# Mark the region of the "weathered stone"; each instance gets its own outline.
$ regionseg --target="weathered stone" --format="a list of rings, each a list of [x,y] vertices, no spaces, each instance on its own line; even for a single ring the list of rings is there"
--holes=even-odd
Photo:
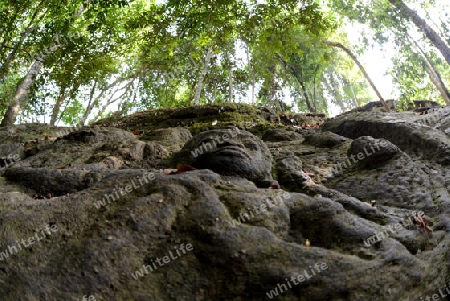
[[[17,166],[25,166],[55,168],[83,168],[93,170],[105,168],[114,168],[112,169],[125,168],[156,167],[160,161],[169,156],[169,152],[161,145],[155,142],[150,141],[146,142],[138,140],[134,134],[117,128],[98,128],[82,129],[72,132],[58,139],[51,144],[47,144],[36,152],[40,156],[31,156],[19,162]],[[111,161],[109,158],[116,158]]]
[[[324,124],[324,130],[328,130],[348,138],[355,139],[361,136],[371,136],[374,138],[383,138],[391,141],[403,151],[411,155],[420,157],[425,160],[432,160],[440,164],[446,165],[450,165],[450,139],[441,130],[432,128],[428,125],[423,123],[424,117],[410,112],[388,114],[378,113],[357,113],[350,115],[345,115],[334,118]]]
[[[202,109],[190,108],[136,113],[116,122],[125,128],[132,120],[140,122],[139,129],[147,133],[139,136],[123,129],[90,127],[70,131],[56,141],[46,141],[42,135],[55,132],[58,128],[18,125],[14,135],[0,129],[0,145],[22,143],[25,136],[33,152],[7,169],[0,181],[0,291],[1,300],[80,300],[85,295],[92,295],[99,300],[274,300],[276,288],[279,300],[411,300],[436,294],[447,285],[450,236],[450,171],[446,163],[448,113],[446,109],[434,109],[426,115],[407,113],[351,113],[329,120],[323,127],[347,138],[311,130],[294,129],[310,140],[304,141],[284,130],[268,131],[272,127],[280,128],[280,124],[262,126],[249,106],[206,106]],[[161,137],[147,135],[154,125],[145,128],[144,123],[161,114],[167,117],[156,120],[162,125],[203,118],[205,122],[194,129],[195,136],[177,154],[175,144],[181,145],[189,135],[185,130],[160,130]],[[214,127],[210,121],[239,116],[248,121],[246,127],[259,135],[274,133],[283,139],[265,143],[250,133],[236,128],[202,131]],[[374,159],[369,168],[361,168],[357,158],[359,152],[376,150],[381,141],[380,156],[375,152],[360,161]],[[44,238],[26,247],[20,242],[40,234],[46,226],[57,226],[57,231],[44,234]],[[177,160],[205,169],[187,171],[170,169]],[[282,189],[260,189],[253,183],[265,181],[276,187],[271,172]],[[422,210],[424,224],[411,221]],[[5,154],[15,147],[5,145]],[[202,153],[194,151],[199,145],[204,148]]]
[[[297,157],[292,155],[284,158],[278,161],[276,165],[277,177],[279,184],[284,188],[290,191],[294,191],[298,192],[302,191],[302,187],[304,183],[311,180],[309,176],[302,170],[302,161]]]
[[[270,129],[264,133],[264,134],[261,139],[264,141],[276,142],[279,141],[285,141],[302,140],[303,138],[301,135],[293,131],[289,131],[285,129],[279,129],[275,128],[277,129]]]
[[[172,128],[160,129],[154,130],[144,134],[140,139],[143,140],[147,140],[154,141],[162,145],[171,152],[175,152],[181,150],[184,144],[192,138],[192,136],[189,130],[181,127],[176,128]]]
[[[392,158],[396,154],[400,152],[399,148],[387,140],[385,139],[375,139],[369,136],[361,136],[352,142],[347,154],[351,158],[353,162],[357,162],[361,164],[370,166],[379,165]]]
[[[270,152],[265,144],[260,139],[249,132],[241,130],[237,128],[229,128],[206,131],[197,135],[185,145],[176,158],[179,163],[187,164],[199,169],[210,169],[220,174],[230,176],[240,176],[252,181],[259,181],[271,179],[271,172],[272,158]]]
[[[306,135],[304,142],[305,144],[309,144],[317,147],[321,147],[330,148],[340,145],[348,139],[331,132],[313,132],[308,135]]]

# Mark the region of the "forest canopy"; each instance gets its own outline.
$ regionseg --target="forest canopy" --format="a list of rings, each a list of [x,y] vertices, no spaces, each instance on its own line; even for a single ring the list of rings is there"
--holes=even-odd
[[[125,115],[135,111],[156,108],[170,108],[210,103],[243,102],[272,107],[280,111],[319,112],[341,112],[375,100],[384,101],[386,97],[367,70],[362,59],[375,48],[388,49],[393,56],[378,64],[391,66],[385,75],[390,77],[399,106],[404,108],[411,100],[428,99],[443,104],[450,104],[450,24],[448,0],[242,0],[207,1],[203,0],[57,0],[3,0],[0,5],[0,112],[3,127],[19,122],[39,121],[53,124],[82,125],[112,114]]]

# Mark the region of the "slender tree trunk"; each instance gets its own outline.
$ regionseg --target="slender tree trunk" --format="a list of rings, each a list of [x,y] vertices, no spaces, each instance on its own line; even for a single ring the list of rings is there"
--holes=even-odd
[[[247,50],[247,59],[249,71],[251,79],[251,104],[254,104],[255,94],[255,88],[256,82],[255,77],[251,63],[250,54],[250,48],[248,45]]]
[[[64,85],[62,85],[58,98],[53,108],[50,123],[50,125],[55,125],[56,121],[57,121],[61,106],[64,102],[67,96],[66,90],[66,86]]]
[[[306,87],[303,81],[297,78],[301,86],[302,90],[305,100],[306,103],[309,111],[311,112],[315,112],[316,111],[315,108],[312,107],[311,104],[307,91]]]
[[[192,104],[191,101],[192,100],[195,93],[196,82],[195,80],[193,81],[192,82],[190,86],[188,99],[187,104],[189,107]]]
[[[450,63],[450,47],[446,44],[444,40],[442,40],[438,33],[437,33],[427,24],[425,20],[420,17],[416,12],[410,8],[401,0],[388,0],[389,2],[407,15],[412,21],[427,37],[432,43],[441,53],[449,65]]]
[[[197,82],[196,90],[193,103],[195,104],[193,105],[198,105],[203,87],[203,83],[209,67],[209,64],[213,55],[213,51],[211,47],[209,47],[205,58],[203,70],[202,68],[201,73]]]
[[[354,90],[353,84],[350,84],[350,88],[353,96],[353,100],[355,105],[355,107],[359,107],[360,105],[360,104],[357,99],[356,94]]]
[[[90,92],[90,96],[88,104],[86,109],[81,119],[78,124],[78,126],[84,126],[87,119],[87,118],[98,101],[98,96],[94,101],[94,95],[97,85],[98,81],[96,80],[95,80]]]
[[[353,97],[352,99],[355,106],[356,107],[360,107],[361,105],[359,101],[357,101],[356,92],[355,94],[354,88],[352,83],[350,83],[348,79],[344,77],[342,77],[343,87],[349,86]]]
[[[27,28],[22,33],[20,40],[19,40],[11,51],[8,55],[3,63],[0,67],[0,82],[3,81],[3,80],[9,69],[10,64],[11,64],[15,57],[17,52],[22,45],[25,40],[29,35],[32,31],[31,29]]]
[[[424,63],[425,63],[427,68],[426,71],[430,78],[430,79],[440,93],[446,104],[449,105],[450,103],[450,93],[448,89],[446,87],[439,72],[427,55],[416,41],[408,34],[410,40],[413,42],[415,46],[421,54],[423,58]]]
[[[269,107],[274,107],[275,105],[275,97],[277,89],[277,86],[275,80],[275,76],[271,76],[269,83],[268,98],[267,103]],[[270,66],[272,67],[269,67],[270,74],[274,75],[275,73],[275,66]]]
[[[352,51],[340,43],[324,40],[324,43],[329,46],[336,47],[341,49],[348,54],[357,65],[370,85],[377,95],[384,108],[387,112],[391,112],[387,104],[379,91],[369,76],[365,69],[357,58],[352,52]]]
[[[8,71],[11,64],[14,60],[16,56],[17,53],[22,46],[27,37],[36,29],[37,25],[36,23],[32,28],[32,26],[38,14],[43,3],[43,1],[41,1],[41,2],[36,9],[26,29],[24,29],[20,36],[20,40],[16,43],[0,67],[0,81],[1,83],[8,72]]]
[[[0,125],[1,126],[10,126],[14,124],[19,113],[21,109],[24,105],[30,89],[43,66],[45,61],[48,57],[52,53],[62,46],[59,40],[59,34],[55,34],[51,46],[44,50],[44,54],[41,52],[32,65],[23,79],[18,86],[15,95],[11,101]],[[74,15],[74,17],[79,17],[88,6],[83,5]]]
[[[5,24],[5,20],[2,20],[2,36],[1,34],[2,41],[0,45],[0,55],[4,55],[3,49],[7,47],[7,44],[11,42],[13,39],[13,35],[9,33],[14,32],[15,28],[16,30],[16,24],[18,16],[19,18],[20,12],[16,11],[12,11],[9,17],[7,24]]]
[[[344,112],[346,109],[338,88],[335,83],[334,80],[324,77],[324,80],[322,81],[327,89],[329,90],[330,94],[334,96],[334,100],[335,100],[337,105],[341,108],[341,112]]]
[[[24,106],[29,90],[33,84],[36,77],[39,73],[44,64],[44,62],[50,54],[56,50],[61,46],[59,43],[54,42],[49,48],[45,50],[45,54],[41,53],[39,57],[37,58],[28,71],[26,75],[20,83],[17,89],[13,98],[10,103],[1,123],[0,126],[10,126],[14,124],[16,120],[17,116],[20,112],[21,108]]]
[[[310,113],[311,112],[315,112],[315,108],[312,107],[311,104],[307,91],[305,84],[304,84],[301,72],[301,70],[299,71],[297,71],[294,67],[290,66],[290,69],[297,81],[300,85],[302,93],[305,99],[305,102]],[[285,69],[287,69],[288,65],[288,63],[279,56],[278,58],[280,62],[281,62]]]
[[[106,92],[113,88],[115,86],[121,83],[130,77],[126,77],[128,78],[119,78],[114,81],[114,82],[103,88],[102,88],[100,93],[94,98],[94,94],[98,84],[98,80],[95,80],[90,92],[90,96],[88,104],[84,114],[78,124],[78,126],[84,126],[87,119],[87,118],[91,112],[94,107],[98,106],[100,100]],[[116,89],[116,90],[112,92],[112,95],[108,102],[110,102],[107,104],[110,104],[118,99],[111,101],[112,97],[116,94],[121,90],[126,89],[130,86],[131,86],[133,81],[132,81],[126,85],[122,88],[120,89]]]
[[[233,72],[232,68],[233,68],[231,60],[231,57],[229,53],[227,53],[229,64],[228,80],[229,82],[228,100],[229,102],[233,102]]]
[[[313,87],[313,100],[314,106],[317,110],[316,92],[316,79],[314,76]]]
[[[29,90],[33,83],[36,77],[43,65],[43,61],[36,60],[30,68],[27,73],[24,79],[20,83],[13,98],[10,103],[1,123],[0,126],[10,126],[14,124],[28,94]]]
[[[310,101],[312,104],[311,106],[314,111],[314,113],[317,109],[317,105],[315,97],[315,85],[314,83],[312,88],[311,89],[311,85],[305,85],[307,93],[308,92],[310,93],[306,95],[308,96]]]
[[[425,71],[429,74],[430,79],[436,87],[440,93],[444,100],[447,105],[450,105],[450,93],[443,82],[441,77],[440,77],[439,73],[435,72],[435,68],[429,60],[425,59],[426,64],[430,67]]]

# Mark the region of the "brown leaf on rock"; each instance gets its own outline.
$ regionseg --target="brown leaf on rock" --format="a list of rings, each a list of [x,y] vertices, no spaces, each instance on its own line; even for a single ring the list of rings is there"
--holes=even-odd
[[[177,167],[177,171],[178,173],[194,170],[196,170],[196,168],[192,167],[193,166],[183,164],[179,164]]]
[[[168,174],[168,175],[172,174],[176,174],[188,171],[195,170],[197,169],[193,167],[192,166],[183,164],[179,164],[178,166],[177,164],[177,169],[166,169],[162,170],[163,175],[164,174]]]

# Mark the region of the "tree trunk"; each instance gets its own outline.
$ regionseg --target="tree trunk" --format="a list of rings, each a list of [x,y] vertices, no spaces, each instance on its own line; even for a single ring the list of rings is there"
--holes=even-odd
[[[96,79],[91,89],[90,94],[89,102],[85,111],[82,117],[77,126],[84,126],[87,119],[87,118],[96,104],[98,103],[98,97],[94,100],[93,101],[95,91],[97,86],[98,81]]]
[[[288,67],[290,68],[292,73],[301,87],[302,93],[305,99],[305,102],[310,113],[311,112],[315,112],[315,108],[312,107],[311,104],[307,91],[306,87],[303,81],[301,73],[300,75],[294,67],[290,66]],[[283,65],[286,70],[288,66],[288,63],[279,56],[278,57],[279,60]]]
[[[353,84],[351,84],[350,87],[353,97],[353,102],[354,100],[355,107],[360,107],[360,104],[357,99],[354,89]]]
[[[247,52],[247,59],[249,71],[251,79],[251,104],[254,104],[255,92],[254,94],[256,82],[255,77],[252,66],[251,65],[250,52],[250,48],[248,45]]]
[[[8,55],[3,63],[0,67],[0,82],[2,82],[7,73],[12,62],[13,62],[15,58],[17,53],[22,46],[27,37],[36,29],[37,25],[36,23],[32,28],[32,26],[38,14],[39,13],[43,3],[43,1],[41,1],[41,2],[36,9],[26,29],[22,32],[20,36],[20,40],[15,44],[11,51]],[[45,16],[45,12],[44,14],[41,18]]]
[[[45,61],[48,57],[52,53],[62,46],[59,41],[59,34],[54,34],[53,41],[50,47],[44,50],[44,54],[41,52],[32,65],[23,80],[19,84],[15,94],[8,107],[1,123],[0,126],[10,126],[14,124],[18,115],[19,115],[21,109],[24,105],[29,91],[41,69],[43,66]],[[80,16],[87,7],[88,6],[82,5],[80,9],[74,14],[74,18]]]
[[[233,102],[233,73],[231,60],[231,56],[227,53],[229,64],[228,80],[229,82],[228,100],[229,102]]]
[[[203,83],[206,75],[208,71],[210,61],[213,55],[213,51],[211,47],[209,47],[205,58],[203,70],[202,68],[201,73],[197,82],[197,85],[193,103],[195,104],[193,105],[198,105],[203,87]]]
[[[22,34],[20,39],[8,55],[3,63],[0,67],[0,82],[3,81],[3,80],[9,69],[10,64],[11,64],[15,57],[17,52],[22,45],[25,40],[32,31],[28,27]]]
[[[10,126],[14,124],[19,113],[23,105],[28,94],[29,90],[33,83],[36,77],[43,65],[43,61],[36,60],[30,68],[27,73],[24,79],[22,80],[17,89],[15,95],[11,101],[0,125],[1,126]]]
[[[355,94],[354,88],[352,83],[350,83],[348,79],[344,77],[342,77],[342,82],[344,87],[349,86],[353,97],[352,99],[355,106],[355,108],[360,107],[361,105],[359,101],[357,99],[356,92]]]
[[[434,67],[430,64],[429,67],[426,71],[427,72],[430,79],[433,84],[438,90],[447,105],[450,105],[450,94],[445,85],[442,81],[442,79],[438,74],[433,71]],[[426,63],[429,64],[430,62],[426,60]]]
[[[55,124],[57,121],[61,106],[66,98],[67,96],[66,89],[65,85],[63,85],[60,90],[60,92],[57,100],[53,108],[50,123],[50,125],[55,125]]]
[[[446,104],[449,105],[450,103],[450,93],[446,87],[439,72],[427,55],[416,41],[409,35],[408,35],[410,39],[421,54],[423,58],[424,63],[425,63],[427,68],[426,71],[430,78],[430,79],[440,93]]]
[[[340,107],[341,111],[341,113],[345,112],[346,109],[342,98],[339,92],[339,88],[337,87],[335,81],[332,79],[328,79],[330,78],[323,77],[323,81],[322,81],[327,89],[328,89],[331,95],[333,95],[337,105]]]
[[[336,47],[341,49],[348,54],[357,65],[363,74],[366,79],[369,83],[379,98],[384,108],[387,112],[391,112],[387,104],[377,88],[369,76],[365,69],[357,58],[352,52],[352,51],[340,43],[324,40],[323,42],[327,45],[329,46]]]
[[[311,102],[310,102],[306,87],[303,81],[298,78],[297,79],[299,83],[300,83],[305,100],[309,111],[311,112],[315,112],[317,110],[311,106]]]
[[[78,124],[78,126],[84,126],[87,119],[87,118],[91,112],[94,107],[98,106],[100,100],[106,92],[110,91],[113,87],[121,83],[127,79],[127,78],[131,78],[132,76],[129,77],[116,79],[114,82],[105,87],[100,90],[101,92],[94,98],[95,89],[97,88],[98,82],[99,81],[95,80],[90,92],[90,96],[88,104],[84,114]],[[113,95],[110,99],[119,91],[125,89],[131,85],[132,81],[131,82],[121,89],[117,90],[117,89],[112,93]],[[109,104],[113,103],[110,100]],[[117,99],[113,100],[116,101]]]
[[[408,7],[403,1],[399,0],[388,0],[389,2],[403,12],[407,14],[409,18],[411,18],[412,22],[423,32],[432,43],[441,53],[449,65],[450,63],[450,47],[446,44],[444,40],[442,40],[438,33],[437,33],[427,24],[425,20],[420,17],[416,12]]]
[[[267,93],[267,106],[270,107],[274,107],[275,103],[275,101],[274,101],[277,89],[277,86],[275,80],[275,69],[276,69],[274,65],[268,66],[269,72],[272,76],[268,80],[269,85]]]
[[[425,59],[426,64],[430,67],[426,70],[432,82],[436,87],[447,105],[450,105],[450,93],[443,82],[442,79],[432,63],[429,60]]]

